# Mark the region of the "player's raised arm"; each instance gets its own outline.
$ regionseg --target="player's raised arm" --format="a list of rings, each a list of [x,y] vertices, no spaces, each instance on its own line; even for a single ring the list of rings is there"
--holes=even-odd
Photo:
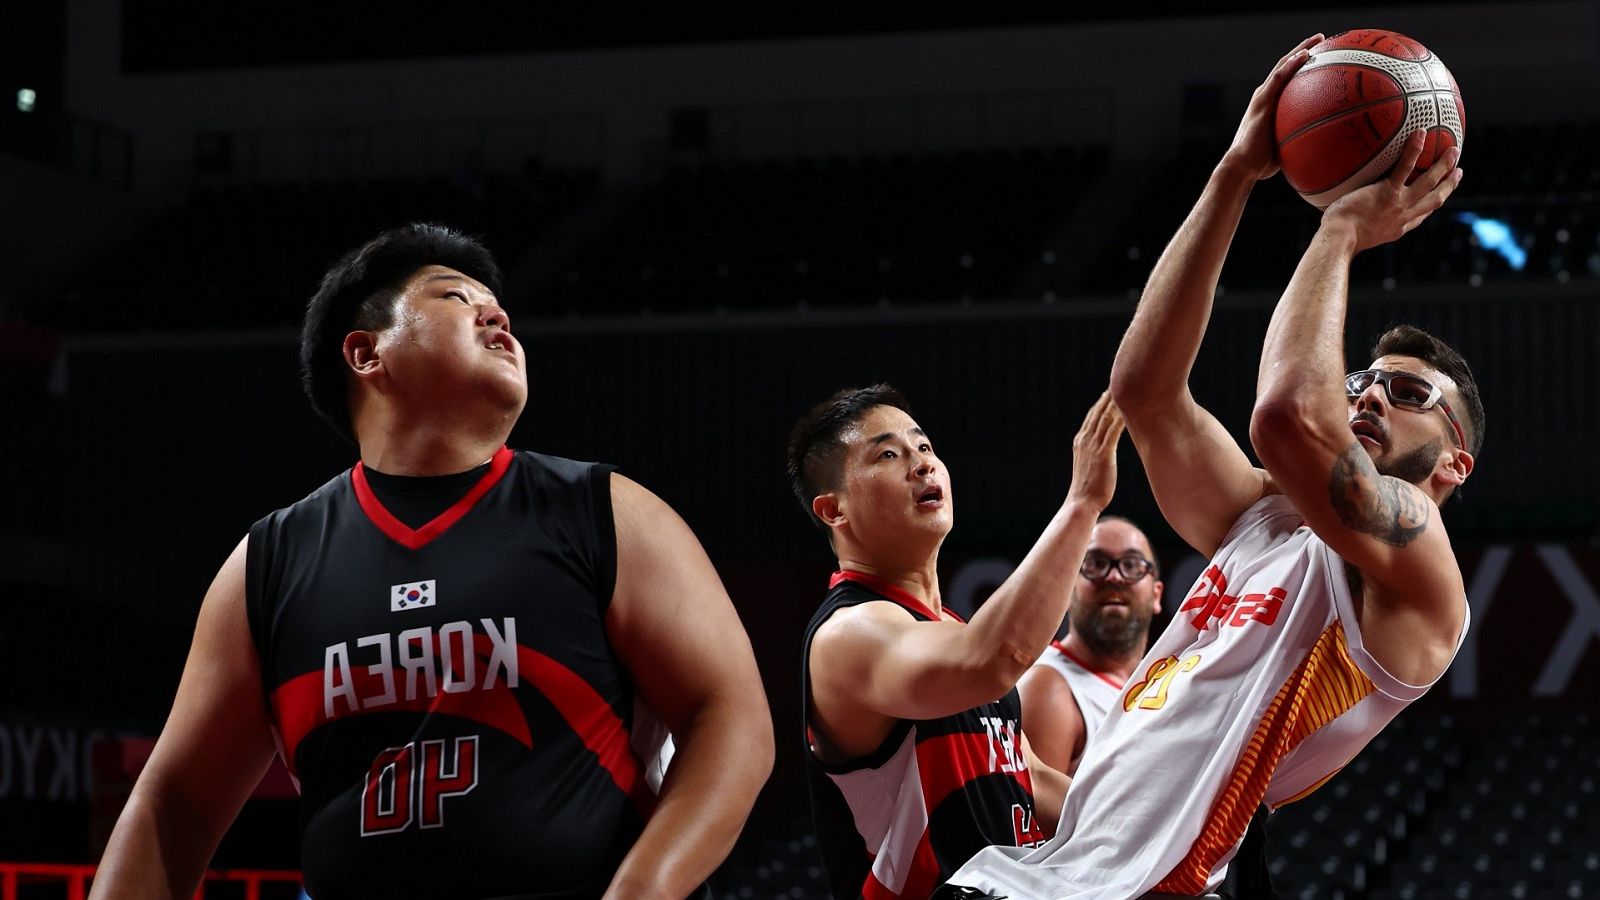
[[[1343,335],[1350,263],[1358,252],[1401,237],[1442,205],[1459,182],[1458,151],[1451,149],[1408,186],[1405,182],[1423,149],[1423,133],[1411,137],[1392,175],[1332,203],[1276,309],[1265,342],[1251,429],[1252,442],[1272,477],[1319,536],[1375,588],[1367,596],[1403,597],[1419,618],[1443,623],[1442,640],[1433,657],[1414,658],[1415,678],[1436,675],[1450,657],[1463,612],[1461,577],[1439,516],[1439,505],[1472,471],[1474,425],[1455,410],[1465,410],[1458,385],[1435,364],[1408,354],[1387,354],[1347,380],[1343,368]]]
[[[606,898],[683,898],[710,875],[730,851],[772,766],[774,755],[772,721],[750,642],[704,550],[682,519],[660,499],[629,479],[613,474],[611,480],[617,539],[617,580],[606,629],[645,701],[671,730],[676,750],[651,819],[613,879]]]
[[[1107,393],[1095,403],[1074,441],[1071,487],[1063,504],[1020,566],[968,622],[942,604],[938,572],[938,552],[955,521],[952,479],[903,395],[888,384],[842,390],[811,409],[794,427],[786,456],[791,488],[814,523],[824,528],[839,567],[806,630],[802,676],[807,774],[819,847],[835,897],[886,896],[925,897],[970,857],[989,846],[1029,847],[1045,841],[1034,812],[1052,815],[1060,808],[1065,783],[1041,766],[1033,777],[1015,685],[1059,628],[1094,522],[1115,491],[1115,450],[1124,426]],[[1047,468],[1039,478],[1060,477]]]
[[[219,571],[205,597],[173,707],[155,747],[120,816],[93,883],[93,900],[116,898],[188,898],[194,896],[216,846],[272,760],[274,746],[261,690],[261,677],[245,611],[245,574],[246,540],[239,543]]]
[[[1268,490],[1264,473],[1256,469],[1219,422],[1196,403],[1188,388],[1188,378],[1207,326],[1220,273],[1246,202],[1255,183],[1278,172],[1273,120],[1278,96],[1322,35],[1313,35],[1280,59],[1253,95],[1231,146],[1211,175],[1200,198],[1154,266],[1134,317],[1118,350],[1111,377],[1112,393],[1124,415],[1163,515],[1185,541],[1205,555],[1214,551],[1239,514]]]
[[[950,621],[919,622],[889,604],[866,604],[836,613],[819,631],[812,645],[811,678],[820,706],[853,707],[896,719],[924,719],[947,715],[996,699],[1016,685],[1059,628],[1069,602],[1070,588],[1096,519],[1114,494],[1116,475],[1115,450],[1123,430],[1122,418],[1106,393],[1093,405],[1074,441],[1072,482],[1066,499],[1021,564],[966,624]]]

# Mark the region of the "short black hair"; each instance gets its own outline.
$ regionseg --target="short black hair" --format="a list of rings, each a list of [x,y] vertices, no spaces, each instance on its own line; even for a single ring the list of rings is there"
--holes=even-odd
[[[393,322],[393,301],[407,279],[428,265],[444,265],[480,282],[498,297],[501,291],[501,272],[490,251],[477,239],[440,224],[414,223],[384,232],[344,256],[325,273],[318,288],[307,304],[300,344],[300,371],[303,386],[315,410],[348,440],[356,441],[348,400],[349,378],[342,351],[343,338],[353,330],[380,330]]]
[[[791,489],[809,518],[820,528],[827,528],[812,509],[812,501],[816,496],[837,489],[842,485],[845,444],[841,437],[869,410],[878,406],[889,406],[910,414],[909,404],[901,392],[885,382],[866,387],[843,389],[815,406],[797,422],[792,431],[787,450],[787,473]]]
[[[1464,406],[1464,428],[1468,451],[1477,458],[1483,444],[1485,428],[1485,410],[1473,373],[1464,358],[1444,341],[1414,326],[1398,325],[1381,335],[1370,352],[1373,360],[1390,355],[1402,355],[1420,359],[1434,369],[1451,378],[1457,387]]]

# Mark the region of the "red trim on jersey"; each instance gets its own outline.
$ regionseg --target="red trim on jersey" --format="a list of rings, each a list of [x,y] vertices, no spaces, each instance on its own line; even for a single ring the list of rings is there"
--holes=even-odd
[[[1032,796],[1031,776],[1027,770],[1005,773],[999,767],[1008,761],[1001,756],[1001,748],[987,734],[956,733],[919,740],[915,749],[924,814],[930,821],[934,810],[952,795],[977,778],[992,774],[1008,776]],[[892,900],[927,897],[938,884],[941,876],[938,859],[931,846],[927,825],[923,830],[906,871],[905,881],[899,894],[884,885],[870,871],[862,889],[863,900]],[[1020,730],[1016,735],[1015,753],[1018,760],[1023,760]]]
[[[1031,777],[1027,770],[1005,773],[998,768],[1008,760],[997,756],[1000,749],[987,734],[969,733],[957,733],[918,740],[916,751],[926,810],[930,813],[951,794],[982,775],[999,774],[1008,776],[1031,794]],[[1024,760],[1021,742],[1022,731],[1016,733],[1015,755],[1020,762]],[[994,769],[990,768],[990,756],[995,756]]]
[[[931,846],[928,832],[925,828],[913,853],[911,864],[901,892],[897,894],[887,886],[881,883],[870,870],[861,892],[863,900],[899,900],[903,898],[922,898],[930,896],[939,883],[940,871],[937,858]]]
[[[509,468],[514,453],[503,445],[491,458],[489,469],[475,485],[456,503],[420,528],[412,529],[391,514],[382,504],[371,489],[364,472],[364,463],[358,462],[352,470],[352,483],[359,505],[372,523],[391,539],[412,550],[420,549],[440,536],[465,515],[504,475]]]
[[[405,700],[404,669],[395,665],[391,675],[397,700],[380,706],[352,709],[344,696],[334,699],[332,717],[327,716],[324,698],[324,671],[311,671],[286,681],[272,692],[271,703],[282,742],[284,759],[291,772],[298,776],[295,766],[295,749],[307,734],[324,724],[353,715],[377,712],[417,712],[448,715],[479,722],[499,730],[531,749],[533,742],[526,716],[497,668],[495,688],[486,691],[475,685],[471,690],[447,693],[436,679],[434,696],[426,696],[424,682],[414,685],[418,696]],[[384,688],[382,676],[368,672],[368,665],[351,665],[351,687],[359,701],[382,695]],[[474,635],[475,655],[481,663],[488,660],[494,646],[488,635]],[[519,675],[543,691],[544,685],[527,673],[519,646]],[[439,659],[439,637],[434,633],[433,658]],[[479,677],[488,677],[482,666],[478,668]],[[455,667],[459,675],[463,671],[459,661]]]
[[[1068,659],[1093,675],[1119,691],[1124,687],[1125,681],[1118,681],[1113,679],[1106,674],[1093,668],[1068,650],[1060,641],[1052,641],[1049,645]]]
[[[829,585],[830,589],[845,581],[855,582],[905,607],[935,620],[939,620],[941,616],[935,612],[922,601],[902,588],[876,576],[853,570],[838,570],[830,578]],[[945,607],[944,612],[959,622],[966,622],[959,614]]]
[[[518,656],[522,674],[536,685],[612,777],[614,782],[646,817],[653,811],[656,798],[649,788],[639,761],[631,748],[631,738],[622,720],[587,681],[555,659],[519,645]]]
[[[396,666],[394,689],[401,699],[373,708],[352,709],[343,699],[335,699],[333,717],[325,715],[322,670],[305,673],[281,684],[271,695],[271,704],[282,741],[283,757],[291,772],[296,774],[295,755],[299,743],[316,727],[357,714],[403,711],[448,715],[479,722],[502,732],[531,749],[534,743],[526,716],[513,691],[497,671],[496,687],[485,691],[479,687],[457,693],[446,693],[439,684],[436,696],[404,700],[403,671]],[[521,645],[517,647],[519,679],[542,693],[612,777],[613,781],[647,817],[656,802],[631,747],[631,738],[622,720],[587,681],[557,660]],[[365,665],[351,666],[352,685],[359,699],[382,695],[382,678],[369,673]],[[494,646],[487,635],[475,635],[474,647],[479,661],[487,660]]]

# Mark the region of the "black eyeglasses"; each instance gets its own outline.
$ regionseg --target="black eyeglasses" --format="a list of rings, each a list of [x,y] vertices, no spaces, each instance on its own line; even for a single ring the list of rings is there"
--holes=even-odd
[[[1445,413],[1451,425],[1459,447],[1465,447],[1463,430],[1440,388],[1415,375],[1401,371],[1391,370],[1369,369],[1348,374],[1344,380],[1348,398],[1354,399],[1369,389],[1375,381],[1383,386],[1388,400],[1394,405],[1424,411],[1437,407]]]
[[[1088,553],[1084,558],[1079,570],[1081,575],[1093,581],[1098,581],[1107,577],[1114,565],[1123,580],[1130,583],[1140,580],[1153,570],[1154,564],[1149,560],[1137,555],[1131,555],[1115,558],[1096,553]]]

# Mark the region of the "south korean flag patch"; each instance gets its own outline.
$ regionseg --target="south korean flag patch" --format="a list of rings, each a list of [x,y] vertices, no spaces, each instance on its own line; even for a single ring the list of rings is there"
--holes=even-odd
[[[390,588],[390,612],[396,612],[434,606],[436,602],[436,583],[433,579],[414,583],[395,585]]]

